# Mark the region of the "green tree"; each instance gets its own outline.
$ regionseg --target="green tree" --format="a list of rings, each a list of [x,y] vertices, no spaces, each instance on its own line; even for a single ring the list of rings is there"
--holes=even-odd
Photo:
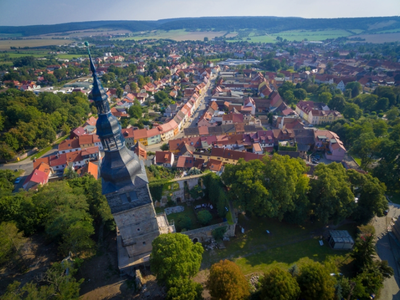
[[[347,91],[347,89],[351,90],[351,97],[354,98],[358,96],[362,91],[362,87],[360,83],[356,81],[352,82],[350,82],[346,84],[345,88]]]
[[[323,103],[328,104],[330,102],[332,98],[332,94],[329,92],[323,92],[318,95],[318,101],[323,102]]]
[[[373,258],[376,254],[375,246],[374,241],[374,234],[364,234],[366,235],[361,235],[357,238],[353,249],[350,256],[354,259],[354,263],[356,268],[359,273],[365,268],[373,265]]]
[[[136,83],[135,82],[131,82],[130,84],[130,88],[132,92],[137,92],[138,87]]]
[[[285,101],[289,104],[291,104],[296,103],[296,99],[294,94],[292,90],[288,90],[284,92],[283,97]]]
[[[378,150],[380,143],[380,139],[376,138],[373,132],[369,132],[367,133],[362,133],[359,138],[355,140],[351,148],[350,149],[350,153],[357,155],[361,158],[361,167],[364,169],[368,169],[371,164],[374,160],[373,158],[375,154]]]
[[[329,108],[333,110],[336,110],[340,112],[343,112],[344,108],[345,108],[346,102],[343,96],[341,95],[335,95],[328,103]]]
[[[200,210],[202,211],[198,212],[197,217],[200,222],[203,226],[209,224],[211,222],[212,218],[212,217],[211,213],[207,210]]]
[[[26,242],[27,238],[24,238],[23,233],[18,231],[18,229],[14,223],[2,222],[0,225],[0,265],[1,265],[11,260],[15,259],[20,255],[20,251],[22,247]]]
[[[123,96],[124,90],[120,87],[119,86],[116,90],[116,94],[118,98],[121,98]]]
[[[169,145],[166,143],[165,143],[159,148],[163,151],[165,151],[169,150]]]
[[[197,199],[203,196],[204,194],[202,189],[200,185],[197,185],[193,187],[189,192],[189,193],[192,198],[196,200]]]
[[[386,118],[391,121],[395,120],[399,115],[400,114],[400,110],[396,107],[394,107],[392,108],[386,112]],[[1,127],[0,129],[1,131]]]
[[[335,291],[334,287],[335,283],[334,279],[330,275],[329,271],[321,264],[317,262],[311,262],[304,265],[300,268],[300,274],[297,278],[298,283],[301,291],[300,298],[306,300],[330,300],[334,298]]]
[[[193,243],[186,234],[174,233],[172,234],[164,234],[157,237],[152,244],[152,251],[150,257],[150,264],[152,272],[157,276],[157,280],[160,284],[169,285],[175,281],[173,280],[184,279],[188,279],[196,275],[199,270],[201,264],[203,249],[201,243]]]
[[[190,279],[186,278],[182,278],[172,281],[168,290],[166,300],[199,300],[203,299],[201,295],[203,289],[201,284],[195,282]]]
[[[357,104],[351,103],[346,103],[343,113],[345,117],[349,119],[352,118],[356,119],[356,120],[360,118],[362,114],[362,110],[359,108]]]
[[[328,165],[320,164],[315,168],[314,174],[316,178],[310,181],[311,190],[310,194],[310,198],[315,214],[323,223],[327,223],[331,219],[337,222],[344,219],[352,214],[355,208],[354,196],[350,188],[349,180],[344,167],[338,163],[332,163]]]
[[[206,285],[210,293],[212,299],[229,300],[239,300],[246,299],[250,295],[249,290],[249,284],[246,279],[244,275],[240,269],[235,263],[228,260],[224,260],[217,263],[213,264],[210,270],[210,274]]]
[[[137,104],[133,105],[128,109],[129,116],[130,115],[132,117],[137,118],[135,119],[140,119],[142,117],[142,113],[143,114],[141,105],[135,105]]]
[[[275,268],[270,271],[264,275],[260,282],[261,284],[261,299],[270,300],[297,300],[300,293],[300,289],[298,284],[295,278],[287,271],[277,268]]]
[[[294,90],[294,95],[298,100],[302,100],[306,99],[307,95],[307,91],[306,90],[302,88],[299,88]]]

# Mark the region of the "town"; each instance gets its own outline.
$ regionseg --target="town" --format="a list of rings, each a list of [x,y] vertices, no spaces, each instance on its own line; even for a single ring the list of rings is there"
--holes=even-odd
[[[253,43],[222,38],[180,41],[151,39],[133,40],[117,36],[88,36],[68,44],[46,48],[44,55],[31,55],[22,48],[14,58],[0,54],[0,60],[12,62],[0,64],[0,174],[1,190],[0,237],[1,294],[8,299],[21,299],[34,293],[45,294],[43,285],[57,293],[71,293],[70,299],[104,299],[127,296],[137,299],[275,299],[276,295],[284,294],[283,299],[372,299],[379,295],[382,300],[398,292],[400,227],[399,153],[400,149],[400,43],[375,44],[341,38],[318,41],[289,41],[280,37],[273,43]],[[53,284],[54,276],[63,277],[67,285],[59,288]],[[316,291],[309,287],[310,280],[315,280]],[[32,280],[32,285],[19,285]],[[228,273],[232,280],[223,279]]]

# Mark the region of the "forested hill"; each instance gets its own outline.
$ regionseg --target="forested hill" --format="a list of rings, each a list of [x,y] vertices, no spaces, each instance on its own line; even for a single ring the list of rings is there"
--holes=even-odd
[[[213,17],[191,18],[166,19],[155,21],[99,21],[68,23],[51,25],[17,26],[0,26],[0,33],[7,34],[19,34],[27,36],[60,32],[101,28],[118,29],[125,29],[133,32],[138,31],[157,30],[176,30],[174,29],[201,30],[232,31],[247,28],[265,30],[272,33],[275,32],[298,29],[311,30],[336,29],[354,30],[359,29],[364,31],[375,32],[381,30],[387,30],[400,28],[400,17],[396,16],[392,17],[351,18],[321,19],[309,19],[290,17]]]

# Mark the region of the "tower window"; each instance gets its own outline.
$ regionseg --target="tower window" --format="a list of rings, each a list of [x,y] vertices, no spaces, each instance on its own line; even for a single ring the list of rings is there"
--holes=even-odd
[[[137,231],[140,231],[140,228],[137,228]]]
[[[143,242],[143,245],[146,245],[146,242]]]

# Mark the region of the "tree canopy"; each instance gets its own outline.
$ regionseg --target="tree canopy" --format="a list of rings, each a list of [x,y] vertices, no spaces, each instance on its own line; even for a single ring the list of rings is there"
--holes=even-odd
[[[249,290],[249,284],[238,266],[233,262],[228,260],[224,260],[219,262],[212,265],[210,270],[210,274],[206,285],[210,292],[212,299],[229,300],[238,300],[245,299],[250,295]]]

